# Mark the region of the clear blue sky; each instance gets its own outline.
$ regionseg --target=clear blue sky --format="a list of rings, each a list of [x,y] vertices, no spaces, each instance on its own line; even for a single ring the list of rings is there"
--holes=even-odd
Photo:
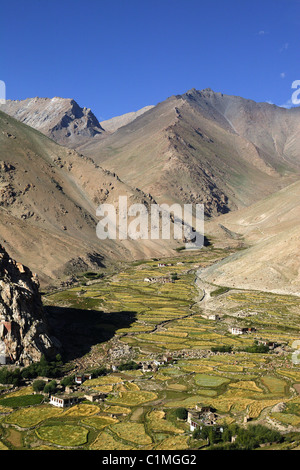
[[[215,91],[241,96],[259,101],[269,101],[281,106],[289,101],[292,94],[291,85],[294,80],[300,80],[300,0],[85,0],[12,0],[0,2],[1,32],[0,80],[6,81],[7,99],[23,99],[36,96],[47,97],[59,96],[73,98],[82,106],[90,107],[101,121],[152,104],[156,104],[174,94],[181,94],[191,88],[201,89],[209,87]]]

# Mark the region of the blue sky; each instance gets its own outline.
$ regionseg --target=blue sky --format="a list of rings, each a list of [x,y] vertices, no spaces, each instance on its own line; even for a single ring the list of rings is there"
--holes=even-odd
[[[173,94],[182,94],[191,88],[202,89],[208,87],[223,93],[242,96],[257,101],[267,101],[280,105],[289,104],[293,91],[291,87],[293,81],[300,79],[300,0],[180,0],[11,0],[7,2],[1,1],[1,37],[0,80],[5,80],[8,99],[23,99],[36,96],[47,97],[59,96],[73,98],[82,106],[90,107],[98,118],[102,120],[162,101]]]

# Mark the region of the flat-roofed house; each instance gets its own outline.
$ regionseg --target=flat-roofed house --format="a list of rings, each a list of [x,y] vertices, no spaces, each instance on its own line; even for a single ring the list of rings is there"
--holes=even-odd
[[[232,327],[231,330],[231,334],[236,335],[242,335],[243,333],[243,329],[239,327]]]
[[[71,396],[69,395],[65,396],[55,395],[51,395],[50,398],[50,404],[54,406],[63,408],[66,407],[71,406],[78,403],[79,401],[79,397],[77,396]]]
[[[107,396],[107,394],[105,393],[90,393],[85,395],[85,399],[91,401],[91,402],[100,401],[104,400]]]

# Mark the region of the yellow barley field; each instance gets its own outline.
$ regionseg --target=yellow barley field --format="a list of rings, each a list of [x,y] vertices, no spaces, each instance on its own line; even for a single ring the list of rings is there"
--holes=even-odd
[[[233,383],[229,384],[229,387],[240,389],[248,390],[256,392],[263,392],[263,390],[257,386],[255,382],[253,381],[239,381],[241,382]]]
[[[91,450],[107,450],[111,451],[118,450],[131,450],[135,449],[135,447],[131,445],[125,444],[122,442],[117,440],[110,434],[106,432],[102,432],[93,443],[90,447]]]
[[[65,411],[64,412],[64,416],[90,416],[99,413],[100,409],[99,406],[95,405],[83,404],[79,404],[73,406]]]
[[[119,392],[119,396],[113,397],[110,401],[110,403],[116,403],[122,405],[133,406],[137,406],[141,404],[153,401],[158,398],[157,394],[153,392],[147,391],[139,391],[135,392],[131,391],[127,391],[125,392]]]
[[[64,410],[55,408],[49,405],[41,405],[32,407],[20,409],[14,412],[5,418],[5,422],[9,424],[14,424],[22,428],[29,428],[35,426],[48,418],[55,417],[62,414]]]
[[[155,446],[155,450],[171,450],[169,451],[176,450],[184,450],[188,448],[188,437],[176,436],[171,436],[173,437],[169,437],[162,441],[159,445]]]
[[[152,439],[146,434],[144,425],[140,423],[128,422],[123,422],[111,426],[111,431],[116,434],[117,437],[123,440],[131,442],[138,445],[148,445],[152,443]]]
[[[182,434],[185,432],[181,429],[175,426],[170,422],[165,419],[165,415],[164,411],[155,410],[148,413],[146,418],[149,425],[152,431],[157,432],[171,432],[175,434]]]
[[[82,424],[93,427],[98,430],[101,430],[108,426],[118,423],[118,419],[112,418],[113,417],[99,416],[96,416],[92,417],[87,417],[82,419],[81,422]]]

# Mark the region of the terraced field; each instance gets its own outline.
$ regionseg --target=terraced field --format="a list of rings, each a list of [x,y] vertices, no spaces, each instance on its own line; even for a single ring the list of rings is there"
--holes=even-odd
[[[300,366],[292,362],[292,343],[300,337],[298,322],[300,299],[296,297],[229,289],[218,290],[218,286],[210,286],[218,293],[211,296],[213,304],[200,302],[204,293],[195,282],[197,269],[228,255],[221,250],[209,249],[188,254],[182,253],[172,259],[163,261],[170,266],[158,267],[158,259],[129,265],[109,276],[89,283],[84,279],[80,286],[44,296],[44,304],[60,312],[81,312],[84,322],[88,319],[95,334],[88,350],[83,356],[76,356],[76,349],[69,366],[77,365],[85,368],[117,364],[128,359],[138,362],[150,362],[166,354],[172,356],[173,360],[152,370],[121,370],[84,382],[81,393],[100,391],[109,394],[104,402],[93,404],[85,401],[66,410],[53,408],[47,402],[47,397],[26,406],[22,405],[32,396],[32,388],[28,387],[0,396],[0,444],[3,448],[56,449],[60,448],[117,450],[136,449],[184,449],[201,445],[192,439],[188,424],[176,418],[174,411],[178,408],[192,409],[198,404],[209,405],[215,409],[220,423],[260,423],[279,427],[284,432],[300,432],[300,398],[299,394]],[[247,352],[247,348],[253,345],[255,340],[278,342],[281,347],[261,353]],[[231,334],[230,327],[239,325],[257,328],[255,333],[236,336]],[[175,283],[145,282],[144,278],[155,278],[177,274]],[[209,320],[206,314],[207,305],[221,316],[219,321]],[[124,357],[115,358],[112,353],[119,350],[124,352]],[[232,348],[227,352],[217,352],[225,347]],[[279,412],[277,405],[282,405]]]

